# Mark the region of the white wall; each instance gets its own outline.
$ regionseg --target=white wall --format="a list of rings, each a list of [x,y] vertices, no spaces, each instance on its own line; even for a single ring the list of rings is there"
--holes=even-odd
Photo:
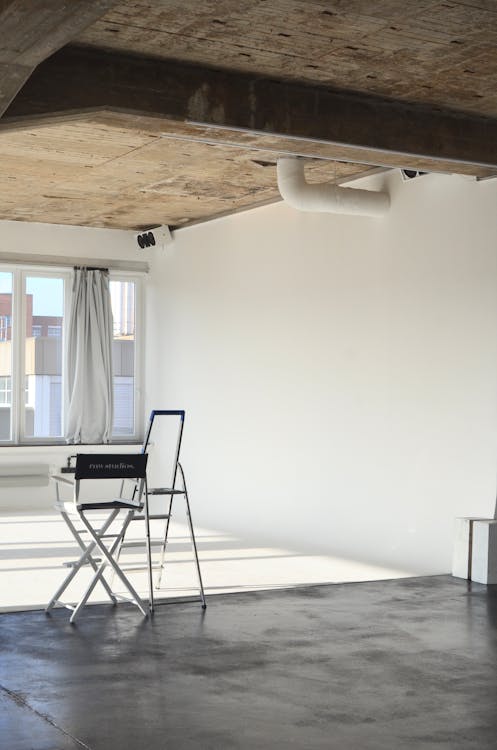
[[[392,196],[392,210],[385,220],[300,214],[280,204],[177,232],[175,244],[157,260],[157,251],[137,252],[132,233],[0,221],[0,251],[60,255],[65,262],[72,257],[111,258],[154,261],[147,292],[147,408],[186,408],[187,416],[183,457],[190,481],[195,522],[238,532],[254,539],[407,567],[417,572],[442,572],[450,569],[452,522],[454,515],[492,515],[496,488],[497,424],[496,382],[497,358],[497,181],[478,183],[455,177],[429,176],[405,185],[395,173],[386,180]],[[20,461],[60,464],[73,447],[45,449],[1,448],[0,465]],[[53,496],[48,488],[0,488],[0,507],[48,506]]]
[[[0,260],[2,253],[20,253],[61,256],[61,261],[66,262],[75,257],[115,259],[123,259],[137,261],[147,261],[152,256],[149,250],[138,251],[133,232],[125,231],[62,225],[8,221],[0,221]]]
[[[416,572],[438,573],[450,570],[452,526],[455,515],[493,515],[496,486],[497,426],[497,181],[478,183],[457,177],[430,175],[407,184],[395,172],[383,179],[392,195],[392,209],[386,220],[304,214],[278,204],[177,232],[175,243],[155,265],[147,291],[150,303],[147,408],[186,408],[184,455],[196,522],[310,550],[402,566]]]

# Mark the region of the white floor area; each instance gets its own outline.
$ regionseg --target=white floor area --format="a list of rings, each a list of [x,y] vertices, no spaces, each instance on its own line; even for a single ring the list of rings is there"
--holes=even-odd
[[[210,529],[195,528],[204,585],[206,594],[293,587],[310,584],[351,582],[408,577],[413,575],[412,571],[396,570],[330,556],[308,555],[285,549],[254,546],[234,537]],[[62,566],[62,562],[78,559],[78,549],[62,518],[56,511],[32,512],[0,512],[0,611],[43,609],[67,573],[67,568]],[[172,522],[161,589],[156,592],[158,598],[172,598],[198,595],[198,588],[190,541],[186,525]],[[123,552],[122,562],[124,569],[133,568],[126,573],[140,594],[147,598],[145,566],[145,547]],[[92,570],[88,567],[79,572],[64,598],[68,602],[76,602],[90,580]],[[131,524],[132,533],[128,537],[143,538],[143,522]],[[108,601],[102,586],[98,585],[90,601]],[[157,526],[151,530],[154,538],[161,537],[163,526]],[[154,558],[158,558],[159,549],[156,545]],[[114,587],[118,591],[124,591],[120,585]]]

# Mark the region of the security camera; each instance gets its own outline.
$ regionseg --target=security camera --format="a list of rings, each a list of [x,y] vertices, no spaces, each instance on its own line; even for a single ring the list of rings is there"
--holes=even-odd
[[[174,240],[168,225],[161,225],[147,230],[146,230],[136,235],[136,242],[141,249],[157,246],[164,248]]]

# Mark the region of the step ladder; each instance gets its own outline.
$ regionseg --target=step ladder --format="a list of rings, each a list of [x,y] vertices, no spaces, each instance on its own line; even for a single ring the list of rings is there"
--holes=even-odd
[[[166,558],[166,552],[174,499],[180,497],[184,498],[187,521],[198,581],[199,593],[199,599],[204,610],[207,606],[204,591],[198,554],[184,470],[180,462],[180,454],[185,418],[185,410],[151,410],[148,426],[141,453],[147,453],[150,445],[154,426],[158,425],[158,418],[171,419],[175,418],[178,422],[178,427],[171,467],[172,471],[170,486],[147,487],[147,496],[145,506],[148,510],[148,521],[163,521],[165,525],[161,536],[153,539],[147,536],[147,544],[155,547],[160,546],[160,554],[157,578],[155,582],[155,589],[160,590],[163,578]],[[140,547],[144,545],[144,540],[129,540],[124,537],[117,554],[117,561],[124,549]],[[150,511],[149,499],[158,496],[164,497],[163,508],[158,512]],[[147,534],[150,526],[144,513],[133,515],[132,522],[141,521],[146,522]],[[161,450],[161,446],[154,442],[154,457]],[[151,558],[149,561],[149,577],[151,581],[153,575]],[[154,606],[153,593],[151,592],[151,606],[152,612]],[[126,571],[134,568],[125,566]]]

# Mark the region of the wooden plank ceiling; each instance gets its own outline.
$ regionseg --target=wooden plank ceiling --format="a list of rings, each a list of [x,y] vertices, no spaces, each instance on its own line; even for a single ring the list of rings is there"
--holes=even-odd
[[[275,163],[279,154],[290,153],[308,157],[308,181],[344,180],[379,166],[399,166],[487,177],[497,173],[497,3],[492,0],[442,1],[368,0],[181,0],[131,0],[109,4],[111,10],[76,31],[70,45],[40,64],[0,121],[0,219],[136,229],[162,224],[177,226],[277,200]]]
[[[0,217],[16,220],[121,228],[144,228],[160,224],[179,226],[188,222],[274,200],[278,197],[275,182],[275,152],[270,150],[208,144],[179,136],[175,128],[168,137],[138,126],[130,127],[128,117],[96,115],[30,129],[15,129],[1,134],[2,168],[0,172]],[[323,181],[337,177],[351,176],[364,171],[363,165],[314,160],[308,166],[308,180]]]
[[[312,82],[350,90],[497,117],[497,0],[308,0],[136,0],[121,3],[78,36],[75,42],[111,49],[186,61],[211,66]]]

